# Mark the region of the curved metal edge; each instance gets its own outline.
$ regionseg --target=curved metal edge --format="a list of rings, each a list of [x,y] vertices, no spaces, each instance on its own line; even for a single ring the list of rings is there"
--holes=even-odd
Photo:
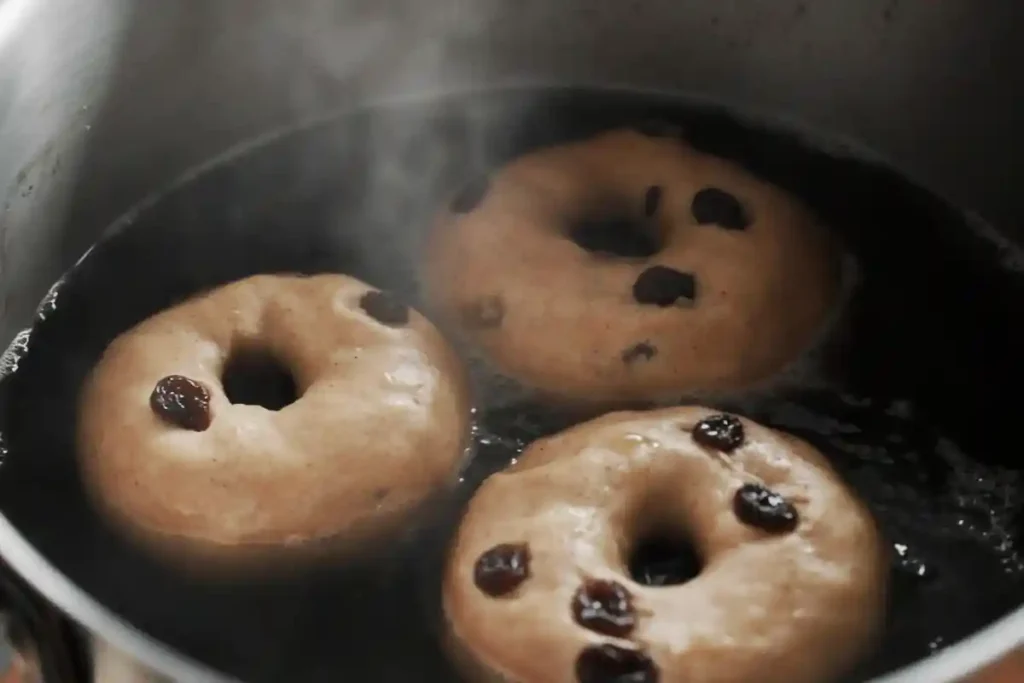
[[[0,514],[0,547],[8,564],[56,607],[65,613],[89,631],[102,634],[104,640],[155,672],[191,683],[242,683],[205,667],[151,638],[128,624],[73,584],[68,578],[57,570],[27,542],[6,517]]]
[[[909,667],[874,680],[870,683],[952,683],[960,681],[1009,655],[1018,648],[1024,647],[1024,606],[979,632],[948,647],[936,654]]]
[[[0,514],[0,546],[9,565],[26,579],[31,576],[34,587],[57,607],[90,631],[103,634],[103,639],[156,673],[191,683],[242,683],[218,673],[171,649],[137,630],[98,603],[58,571],[29,544],[4,516]],[[949,647],[937,654],[900,671],[876,679],[870,683],[952,683],[979,671],[1024,644],[1024,607],[978,633]]]

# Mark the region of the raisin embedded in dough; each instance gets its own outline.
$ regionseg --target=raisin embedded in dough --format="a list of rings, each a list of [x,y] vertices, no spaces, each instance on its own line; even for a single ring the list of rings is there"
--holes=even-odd
[[[180,375],[173,375],[162,378],[157,384],[150,397],[150,404],[154,413],[168,423],[181,428],[199,432],[205,431],[211,425],[210,396],[208,390],[200,383]]]
[[[692,437],[695,442],[705,447],[710,448],[726,453],[731,452],[743,444],[745,436],[742,422],[734,416],[725,414],[717,414],[701,420],[695,425],[692,431]]]
[[[528,544],[501,544],[493,547],[481,555],[477,560],[474,570],[475,583],[481,591],[492,597],[503,597],[513,592],[530,577],[531,554]]]
[[[772,533],[783,533],[793,531],[799,523],[799,516],[794,506],[782,496],[760,484],[745,484],[736,493],[734,499],[734,510],[737,518],[745,524]]]
[[[735,196],[724,190],[712,187],[703,189],[694,196],[691,207],[692,214],[697,223],[701,225],[713,224],[729,230],[743,230],[750,226],[751,221],[743,205]]]
[[[668,307],[680,300],[693,301],[697,295],[697,286],[694,274],[682,272],[666,266],[653,266],[643,271],[633,285],[633,296],[637,303],[645,305],[654,305],[662,307]]]
[[[627,638],[636,626],[637,616],[632,597],[627,588],[617,581],[592,579],[583,583],[573,596],[572,610],[575,621],[580,625],[592,631],[617,638]]]

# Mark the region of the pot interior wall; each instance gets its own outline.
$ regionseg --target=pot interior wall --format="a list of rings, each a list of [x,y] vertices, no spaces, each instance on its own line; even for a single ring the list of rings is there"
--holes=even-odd
[[[1017,37],[1024,24],[1024,8],[1011,0],[981,4],[956,2],[753,0],[726,6],[714,0],[621,2],[517,0],[384,0],[303,0],[295,2],[212,0],[196,5],[105,0],[9,0],[0,16],[0,187],[5,187],[0,278],[6,309],[2,330],[8,340],[27,320],[36,301],[58,274],[71,265],[109,222],[145,194],[229,146],[283,124],[378,95],[525,80],[564,83],[614,83],[703,95],[747,109],[791,117],[813,127],[861,140],[961,206],[975,209],[1006,230],[1024,222],[1024,201],[1016,190],[1023,170],[1014,149],[1024,115],[1024,102],[1012,86],[1024,49]]]

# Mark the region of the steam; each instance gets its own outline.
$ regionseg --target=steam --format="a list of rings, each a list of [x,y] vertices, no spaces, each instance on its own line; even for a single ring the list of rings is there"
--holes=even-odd
[[[413,290],[422,290],[418,272],[395,272],[401,265],[414,269],[422,260],[422,240],[444,203],[470,178],[493,167],[494,146],[513,134],[534,104],[527,98],[461,98],[446,105],[438,96],[495,83],[495,75],[505,71],[500,48],[501,28],[511,3],[500,0],[346,0],[317,4],[306,15],[285,17],[278,29],[288,32],[302,54],[291,94],[294,111],[320,110],[318,93],[323,86],[341,85],[353,92],[353,103],[397,101],[406,106],[391,108],[371,122],[361,146],[369,152],[368,177],[362,201],[371,239],[356,241],[357,259],[379,270],[388,269],[388,279],[407,282]],[[499,373],[463,343],[463,353],[472,367],[475,394],[493,405],[520,405],[529,392]],[[340,223],[351,219],[350,207],[340,207],[338,220],[339,248],[353,249],[350,227]],[[430,317],[429,307],[422,299],[414,303]],[[532,423],[526,431],[539,432]],[[271,59],[264,67],[275,68]]]
[[[296,35],[301,38],[301,49],[310,66],[338,82],[344,82],[354,77],[362,81],[366,89],[395,94],[426,93],[469,79],[482,66],[478,60],[483,56],[472,47],[486,42],[477,40],[489,31],[497,16],[499,3],[494,0],[441,0],[430,2],[399,0],[377,3],[367,0],[344,0],[312,6],[308,11],[304,9]]]
[[[269,29],[262,37],[266,47],[256,51],[259,67],[272,73],[286,63],[291,115],[298,120],[323,113],[325,93],[345,92],[342,108],[368,102],[397,101],[411,105],[374,119],[359,144],[367,153],[370,176],[365,190],[366,218],[385,231],[390,247],[405,251],[418,249],[418,238],[440,204],[466,176],[487,165],[486,131],[496,128],[495,115],[512,125],[516,112],[488,110],[484,104],[462,101],[461,106],[436,109],[431,114],[416,105],[448,93],[471,88],[493,72],[488,38],[498,25],[502,3],[497,0],[386,0],[345,0],[304,3],[301,10],[277,11],[268,20]],[[381,259],[380,243],[363,246],[361,257],[371,262]],[[295,50],[295,56],[282,61],[281,48]]]
[[[357,144],[367,155],[363,171],[370,174],[362,191],[363,215],[374,235],[371,243],[357,242],[358,259],[384,269],[385,262],[413,264],[420,260],[421,239],[443,202],[470,176],[489,166],[489,135],[513,128],[528,103],[489,105],[486,99],[461,98],[457,104],[439,104],[438,95],[468,90],[501,71],[491,39],[496,37],[508,4],[495,0],[387,0],[345,0],[302,5],[302,10],[273,16],[267,48],[259,52],[263,70],[281,69],[280,45],[292,46],[298,54],[287,62],[291,71],[286,77],[294,120],[299,120],[332,109],[323,103],[324,93],[345,92],[342,108],[383,101],[402,103],[372,118]],[[341,224],[352,219],[351,206],[339,208],[338,228],[341,239],[351,226]],[[400,273],[400,279],[415,283],[415,273]],[[350,237],[344,248],[353,249]]]

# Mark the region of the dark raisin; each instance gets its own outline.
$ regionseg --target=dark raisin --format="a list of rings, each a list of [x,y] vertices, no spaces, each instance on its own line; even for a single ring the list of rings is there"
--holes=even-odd
[[[592,631],[612,637],[625,638],[632,632],[636,625],[636,615],[630,592],[618,582],[603,580],[589,580],[580,587],[574,595],[572,603],[572,613],[578,624]]]
[[[692,301],[696,298],[697,290],[696,280],[693,274],[682,272],[666,266],[653,266],[643,271],[638,277],[633,286],[633,297],[639,304],[651,304],[663,307],[671,306],[681,299]]]
[[[462,308],[462,318],[466,326],[475,329],[492,329],[500,327],[505,315],[505,307],[502,298],[498,296],[486,296]]]
[[[375,290],[366,293],[361,297],[359,304],[366,314],[383,324],[394,327],[404,326],[409,323],[410,318],[409,307],[389,293]]]
[[[733,195],[721,189],[712,187],[700,190],[693,198],[691,206],[691,212],[697,223],[701,225],[714,224],[726,229],[735,230],[742,230],[748,228],[751,221],[740,201]]]
[[[531,553],[528,544],[500,544],[488,550],[479,557],[474,568],[474,580],[479,590],[492,597],[503,597],[515,591],[530,575]]]
[[[656,138],[671,138],[682,139],[685,134],[684,128],[680,125],[662,120],[654,119],[642,121],[633,126],[634,130],[647,137]]]
[[[625,648],[611,644],[592,645],[583,649],[577,658],[575,668],[576,678],[579,683],[657,683],[660,678],[659,669],[651,657],[643,651]]]
[[[743,444],[745,439],[745,434],[742,422],[734,416],[725,414],[717,414],[700,420],[694,427],[692,431],[692,438],[698,444],[707,448],[715,449],[726,453],[731,452]]]
[[[652,360],[657,354],[657,348],[648,342],[641,342],[623,351],[621,358],[625,364],[631,364],[639,360]]]
[[[480,175],[467,182],[451,201],[450,205],[450,209],[453,213],[460,214],[469,213],[478,207],[488,192],[490,187],[490,181],[487,175]]]
[[[648,188],[645,193],[644,202],[644,215],[648,217],[653,217],[657,212],[660,206],[663,194],[663,188],[659,186],[655,185]]]
[[[759,484],[745,484],[735,493],[733,509],[738,519],[745,524],[772,533],[783,533],[792,531],[798,526],[799,518],[795,507],[782,496]]]
[[[195,380],[179,375],[170,375],[158,381],[150,397],[150,407],[158,417],[175,426],[197,432],[205,431],[211,425],[210,396],[205,386]]]

